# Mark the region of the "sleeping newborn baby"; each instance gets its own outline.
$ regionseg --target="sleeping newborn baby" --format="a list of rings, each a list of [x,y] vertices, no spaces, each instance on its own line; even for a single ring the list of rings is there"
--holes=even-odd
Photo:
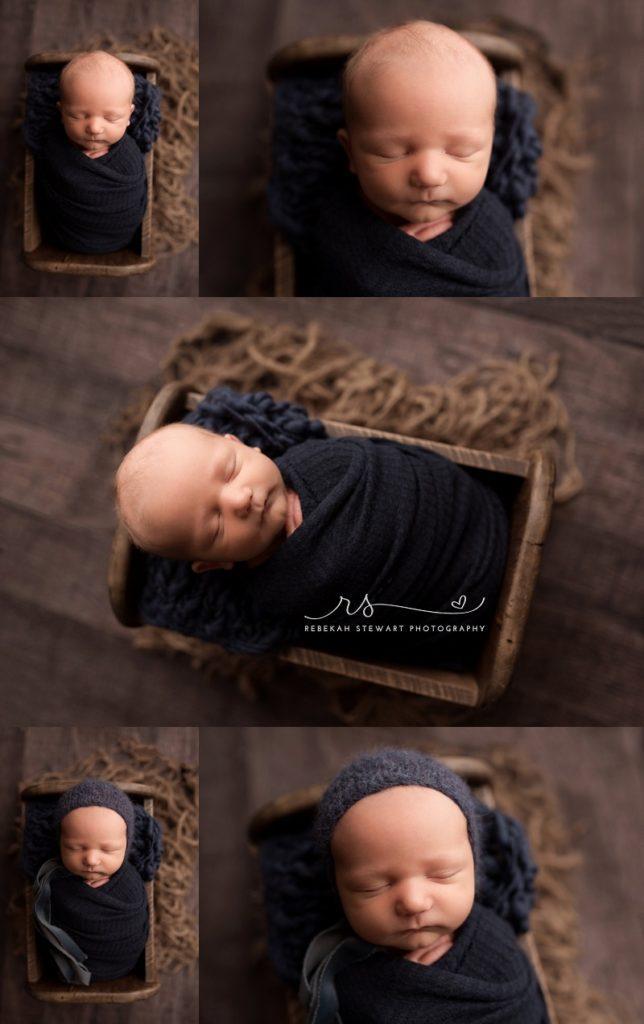
[[[147,895],[142,875],[128,859],[135,832],[135,809],[129,797],[117,786],[101,780],[87,779],[67,791],[59,798],[53,822],[58,829],[59,855],[46,861],[39,870],[34,887],[34,910],[37,927],[48,943],[50,951],[64,979],[69,982],[87,985],[93,980],[122,978],[134,969],[145,947],[149,928]]]
[[[445,458],[419,448],[383,440],[314,437],[292,445],[275,459],[229,435],[221,436],[199,426],[183,423],[162,427],[137,444],[123,460],[116,477],[118,512],[134,543],[150,555],[140,609],[143,620],[218,643],[230,650],[258,653],[296,642],[339,652],[380,651],[413,660],[439,639],[442,655],[466,652],[470,637],[479,638],[491,614],[504,569],[508,530],[506,513],[497,495],[485,484]],[[213,570],[198,584],[195,574],[209,570]]]
[[[319,845],[335,883],[346,921],[314,937],[305,956],[301,995],[309,1011],[308,1024],[364,1024],[390,1024],[394,1021],[417,1024],[548,1024],[548,1015],[533,969],[519,947],[511,926],[476,900],[481,853],[476,803],[465,782],[439,762],[414,750],[386,749],[359,758],[341,771],[328,788],[319,805],[316,828]]]
[[[492,67],[478,49],[450,28],[427,21],[419,21],[380,31],[367,39],[346,65],[343,81],[344,126],[338,134],[358,187],[349,180],[324,202],[304,266],[304,294],[356,295],[528,295],[525,267],[510,213],[493,193],[484,188],[494,138],[497,85]]]
[[[108,253],[124,248],[131,243],[142,221],[147,201],[147,183],[143,153],[127,130],[134,107],[135,83],[133,74],[123,61],[103,50],[77,54],[63,69],[60,75],[59,123],[55,123],[36,155],[37,165],[36,183],[39,214],[47,239],[70,251],[82,253]]]
[[[122,463],[116,479],[120,515],[134,542],[144,550],[162,556],[189,561],[196,572],[218,569],[232,569],[236,562],[243,561],[252,566],[260,564],[303,522],[298,495],[286,485],[276,464],[257,448],[244,445],[233,435],[220,436],[200,427],[179,423],[161,428],[139,443]]]

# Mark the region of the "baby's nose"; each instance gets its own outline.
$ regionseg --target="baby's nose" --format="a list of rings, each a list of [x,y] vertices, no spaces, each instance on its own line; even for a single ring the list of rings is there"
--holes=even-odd
[[[447,172],[444,159],[444,155],[434,150],[427,150],[418,153],[410,175],[411,184],[415,187],[420,188],[440,187],[447,182]]]
[[[247,485],[242,486],[244,487],[230,488],[227,496],[229,505],[231,509],[235,514],[244,515],[248,513],[252,505],[253,493],[252,488]]]
[[[88,134],[93,135],[100,133],[102,126],[101,119],[97,117],[92,117],[86,122],[86,126]]]
[[[410,880],[399,886],[396,895],[396,908],[398,913],[408,915],[417,914],[430,909],[432,902],[431,896],[425,884],[420,880]]]
[[[84,858],[84,862],[88,867],[92,867],[98,864],[100,859],[98,853],[95,851],[90,850],[85,852]]]

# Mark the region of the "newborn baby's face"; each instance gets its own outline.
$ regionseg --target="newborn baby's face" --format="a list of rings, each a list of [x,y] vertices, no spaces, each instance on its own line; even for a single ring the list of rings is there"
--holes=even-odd
[[[489,70],[475,61],[456,68],[451,63],[446,70],[441,61],[433,67],[426,59],[417,56],[358,71],[352,87],[353,113],[348,131],[341,132],[339,136],[348,152],[351,170],[356,174],[366,201],[393,223],[429,223],[445,218],[474,199],[483,186],[489,165],[494,133],[495,84]]]
[[[132,86],[125,73],[106,72],[98,67],[91,69],[91,65],[70,75],[61,89],[60,111],[64,128],[68,138],[88,155],[99,155],[108,151],[109,147],[120,140],[127,129],[134,106],[132,102]]]
[[[414,953],[433,946],[438,955],[448,950],[454,932],[464,923],[472,908],[475,888],[473,855],[468,837],[466,819],[456,804],[442,793],[421,786],[389,788],[360,800],[342,817],[335,830],[332,841],[336,883],[346,917],[357,935],[374,944],[402,950],[411,958],[430,963]]]
[[[124,819],[112,809],[97,806],[76,808],[62,819],[61,826],[60,853],[63,864],[70,872],[83,878],[87,884],[97,888],[102,885],[123,865],[127,843],[127,828]]]
[[[219,567],[231,567],[234,562],[251,560],[265,554],[286,526],[290,505],[290,496],[277,465],[257,448],[247,446],[231,435],[223,436],[187,424],[176,424],[157,432],[140,444],[140,468],[132,468],[132,474],[140,474],[126,519],[130,521],[134,538],[145,550],[170,557],[191,561],[197,571]],[[153,461],[146,462],[145,445],[149,439],[154,446]],[[126,481],[121,487],[123,503],[127,498],[128,486]],[[127,477],[130,468],[124,464],[118,475]],[[138,445],[130,454],[136,463]]]

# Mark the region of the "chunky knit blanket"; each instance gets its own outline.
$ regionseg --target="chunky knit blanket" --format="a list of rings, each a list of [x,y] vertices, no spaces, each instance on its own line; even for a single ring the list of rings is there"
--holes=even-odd
[[[127,132],[104,156],[93,159],[87,156],[68,139],[61,124],[53,124],[36,156],[35,192],[39,215],[44,238],[64,249],[78,253],[106,253],[118,251],[132,243],[143,218],[147,201],[147,180],[143,154],[132,137]]]
[[[90,886],[80,877],[72,874],[62,867],[54,875],[51,882],[51,921],[57,927],[63,929],[86,955],[84,965],[90,972],[93,981],[124,977],[134,969],[145,947],[149,928],[147,897],[145,886],[140,874],[131,863],[125,863],[105,884],[97,888]]]
[[[312,832],[311,822],[299,820],[291,823],[277,833],[266,837],[258,846],[270,959],[279,977],[287,984],[297,988],[306,948],[315,935],[333,925],[343,914],[326,861]],[[528,931],[530,912],[534,903],[536,868],[525,832],[517,819],[475,801],[480,838],[479,866],[477,872],[477,901],[503,919],[518,936]]]
[[[484,188],[473,201],[456,213],[454,224],[450,229],[429,242],[421,242],[383,220],[364,203],[355,178],[346,173],[325,196],[316,221],[311,226],[306,239],[299,245],[297,264],[297,294],[313,296],[524,296],[529,294],[526,268],[510,214],[495,194]]]
[[[289,447],[275,460],[286,482],[300,497],[304,522],[267,561],[253,569],[238,565],[232,570],[195,575],[188,564],[148,555],[140,606],[141,618],[147,623],[220,644],[232,652],[261,653],[294,643],[341,652],[411,660],[425,658],[428,648],[441,648],[434,661],[458,668],[473,655],[468,638],[477,637],[493,609],[504,568],[507,542],[507,518],[500,500],[490,488],[448,460],[413,447],[379,440],[312,438]],[[273,411],[279,421],[293,412],[288,402],[270,409],[271,399],[264,395],[265,412]],[[307,430],[304,411],[299,409],[300,437]]]
[[[338,972],[336,982],[339,1001],[339,1014],[342,1024],[548,1024],[548,1014],[535,974],[527,958],[518,945],[513,930],[493,912],[475,903],[468,918],[456,935],[453,947],[433,965],[427,966],[406,960],[400,952],[383,950]]]

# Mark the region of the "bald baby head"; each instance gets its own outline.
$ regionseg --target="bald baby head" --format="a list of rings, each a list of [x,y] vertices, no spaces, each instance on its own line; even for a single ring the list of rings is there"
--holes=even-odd
[[[103,51],[92,51],[78,54],[63,68],[59,79],[60,95],[59,106],[64,129],[69,139],[87,155],[94,158],[105,155],[110,147],[122,139],[127,129],[134,108],[135,78],[125,63],[113,55]]]
[[[119,516],[135,544],[150,553],[193,562],[198,572],[205,566],[230,566],[237,561],[246,561],[262,556],[285,529],[287,510],[286,487],[276,464],[257,448],[246,445],[232,435],[223,436],[192,424],[176,423],[159,428],[137,444],[124,459],[116,473],[116,496]]]
[[[493,115],[496,104],[496,78],[490,63],[476,47],[461,35],[446,26],[425,20],[418,20],[380,30],[369,37],[347,62],[343,76],[343,102],[345,121],[349,127],[353,120],[360,117],[362,102],[374,78],[397,64],[424,66],[427,72],[431,71],[459,76],[473,76],[484,94]]]
[[[348,155],[349,169],[357,176],[363,200],[377,213],[396,226],[437,224],[447,230],[456,211],[471,202],[484,186],[493,145],[497,82],[489,62],[472,44],[447,27],[422,20],[381,31],[370,37],[348,62],[344,76],[345,126],[337,134]]]
[[[134,99],[135,81],[134,76],[128,66],[121,60],[108,52],[99,50],[80,53],[73,57],[63,69],[60,75],[60,87],[61,101],[69,97],[79,79],[88,78],[93,80],[102,79],[110,86],[117,90],[125,89],[130,103]]]

